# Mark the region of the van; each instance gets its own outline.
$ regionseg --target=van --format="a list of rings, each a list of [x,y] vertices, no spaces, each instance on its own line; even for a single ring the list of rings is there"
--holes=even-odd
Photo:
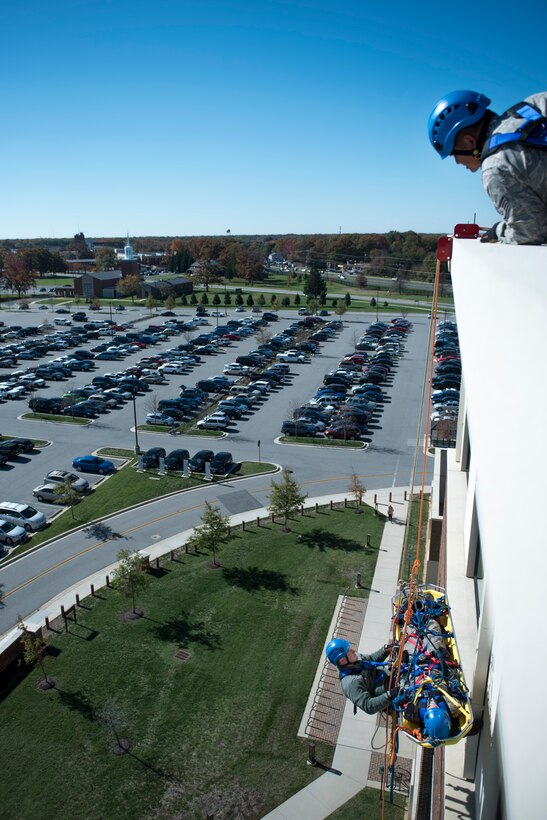
[[[255,390],[249,385],[235,385],[230,388],[230,394],[235,396],[239,396],[239,395],[252,398],[259,398],[261,394],[259,390]]]

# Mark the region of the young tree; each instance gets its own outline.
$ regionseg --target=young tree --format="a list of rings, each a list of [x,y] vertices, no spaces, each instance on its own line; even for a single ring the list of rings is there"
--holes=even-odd
[[[207,292],[203,292],[200,299],[200,303],[203,305],[207,305],[209,304],[209,300]]]
[[[114,739],[114,746],[113,750],[115,754],[122,754],[127,752],[131,745],[129,739],[121,736],[127,722],[126,715],[120,706],[112,699],[108,699],[94,714],[94,720],[107,729]]]
[[[295,306],[299,306],[301,303],[301,297],[299,293],[296,293],[294,297],[294,304]]]
[[[246,302],[247,306],[251,307],[254,306],[254,299],[252,293],[249,293],[247,297]]]
[[[305,295],[311,299],[315,299],[319,302],[324,301],[326,297],[327,289],[326,282],[320,271],[314,268],[310,272],[306,277],[303,289]]]
[[[188,301],[187,296],[184,292],[181,296],[181,304],[182,306],[186,306],[188,305]]]
[[[281,305],[285,307],[289,307],[290,305],[290,297],[286,296],[284,297],[282,297],[281,304]]]
[[[335,309],[335,313],[341,320],[347,309],[346,305],[342,302],[336,305]]]
[[[377,304],[377,301],[375,297],[372,297],[370,301],[370,306],[373,308],[375,308]]]
[[[193,307],[194,306],[198,304],[198,300],[196,295],[193,291],[190,297],[190,303]]]
[[[349,292],[346,292],[344,299],[347,308],[351,303],[351,296]]]
[[[125,549],[118,552],[117,557],[119,563],[112,575],[112,581],[114,588],[132,599],[132,611],[134,615],[138,615],[136,608],[136,595],[146,587],[149,581],[149,577],[143,564],[142,557],[137,553],[133,553],[129,550]]]
[[[176,302],[175,298],[172,293],[164,300],[164,305],[167,309],[171,310],[176,306]]]
[[[362,499],[366,492],[366,488],[362,482],[357,474],[354,471],[351,476],[350,491],[354,497],[356,502],[356,512],[360,511],[359,509],[362,504]]]
[[[310,298],[307,304],[309,313],[313,316],[317,313],[319,305],[317,300],[312,298]]]
[[[270,301],[271,307],[273,311],[277,313],[279,309],[279,301],[277,296],[276,295],[272,295]]]
[[[61,485],[60,483],[56,488],[56,492],[59,496],[59,500],[66,506],[70,507],[71,516],[74,521],[75,519],[73,507],[81,500],[81,494],[74,490],[73,485],[68,476]]]
[[[219,508],[210,504],[209,502],[205,502],[205,508],[201,518],[202,523],[195,528],[188,541],[188,546],[195,551],[201,551],[202,549],[213,554],[213,566],[218,566],[216,556],[217,550],[230,541],[233,537],[230,529],[228,517],[222,515]]]
[[[243,305],[243,298],[241,294],[239,293],[237,293],[235,299],[235,303],[238,307],[239,306]]]
[[[23,647],[23,658],[26,663],[32,666],[39,665],[43,676],[43,678],[40,684],[40,688],[46,689],[55,687],[55,681],[48,677],[44,663],[44,657],[47,651],[48,643],[39,633],[33,634],[28,630],[20,614],[17,614],[17,628],[22,632],[21,640]]]
[[[284,517],[284,531],[289,533],[288,519],[298,511],[306,498],[306,494],[302,494],[301,490],[296,480],[292,479],[290,473],[287,469],[283,469],[281,481],[278,483],[272,480],[271,485],[270,501],[269,510],[274,516],[281,515]]]
[[[256,331],[255,336],[258,344],[266,344],[271,341],[273,335],[272,331],[260,326],[260,328]]]
[[[366,276],[363,271],[361,271],[357,274],[355,282],[358,288],[362,289],[366,288],[367,283],[367,279]]]
[[[230,292],[225,292],[224,295],[224,304],[228,306],[231,305],[231,296]]]
[[[221,303],[221,299],[218,293],[215,293],[212,300],[212,304],[216,306],[219,306]]]
[[[157,302],[156,304],[156,299],[150,294],[147,298],[145,303],[146,307],[148,310],[152,310],[156,308]]]
[[[262,307],[266,304],[266,300],[263,294],[261,293],[259,296],[257,301],[258,305]]]

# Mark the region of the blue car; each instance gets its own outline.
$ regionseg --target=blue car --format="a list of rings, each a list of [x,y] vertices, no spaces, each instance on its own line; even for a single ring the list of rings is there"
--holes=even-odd
[[[87,472],[96,473],[103,475],[114,470],[114,464],[110,461],[97,456],[89,455],[75,458],[72,463],[72,467],[79,472],[83,471]]]

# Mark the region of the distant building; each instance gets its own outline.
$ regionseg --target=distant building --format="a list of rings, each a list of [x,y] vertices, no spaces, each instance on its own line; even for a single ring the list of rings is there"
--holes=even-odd
[[[271,264],[282,264],[286,261],[283,255],[279,253],[273,252],[268,255],[268,262]]]
[[[81,274],[74,277],[74,293],[76,297],[83,298],[88,301],[98,298],[115,298],[117,294],[117,287],[122,275],[120,270],[112,271],[89,271]]]
[[[156,299],[164,299],[171,295],[175,297],[183,295],[190,295],[193,291],[193,282],[186,277],[175,277],[170,279],[149,281],[143,282],[141,286],[141,295],[146,298],[150,296]]]

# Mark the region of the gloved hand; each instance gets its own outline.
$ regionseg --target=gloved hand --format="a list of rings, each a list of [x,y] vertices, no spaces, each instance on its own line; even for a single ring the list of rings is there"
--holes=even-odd
[[[496,223],[490,228],[483,233],[480,239],[480,243],[490,243],[499,241],[497,233],[497,227],[500,222]]]
[[[396,686],[389,690],[388,695],[389,700],[392,701],[400,695],[402,690],[400,686]]]

